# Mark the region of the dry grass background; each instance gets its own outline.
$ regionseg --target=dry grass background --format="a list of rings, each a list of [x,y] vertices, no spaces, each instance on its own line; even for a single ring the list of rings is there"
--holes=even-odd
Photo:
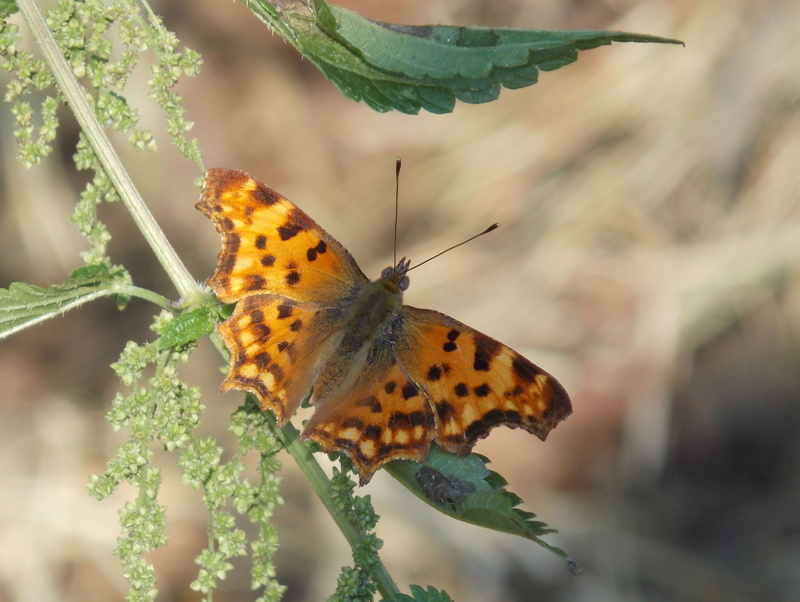
[[[181,86],[208,164],[248,170],[302,206],[352,251],[368,275],[390,263],[394,157],[404,158],[399,250],[418,261],[498,220],[501,230],[414,272],[407,303],[442,310],[509,344],[559,377],[573,396],[575,414],[543,443],[524,433],[501,429],[477,446],[541,518],[561,531],[549,540],[567,549],[585,570],[579,577],[533,543],[441,519],[382,473],[367,487],[380,514],[384,561],[399,584],[434,584],[461,601],[800,600],[800,165],[800,4],[793,0],[597,0],[346,3],[369,17],[409,23],[446,22],[545,28],[619,29],[681,38],[687,46],[617,45],[583,53],[577,64],[543,76],[539,84],[483,106],[458,105],[452,116],[382,114],[345,99],[288,45],[270,34],[241,4],[208,0],[155,2],[182,41],[206,57],[202,76]],[[128,339],[147,340],[150,308],[135,301],[124,315],[103,301],[0,343],[0,600],[85,601],[122,599],[125,586],[112,550],[118,533],[116,510],[130,491],[98,504],[84,490],[88,473],[100,471],[117,440],[102,419],[118,386],[109,367]],[[6,110],[1,118],[0,286],[20,279],[44,285],[60,281],[76,266],[82,243],[67,221],[80,179],[68,164],[76,131],[64,127],[57,154],[27,173],[16,164]],[[350,563],[347,547],[287,457],[278,563],[289,601],[317,601],[332,591],[339,566]],[[196,169],[178,159],[162,138],[160,155],[126,155],[134,179],[198,280],[211,273],[220,242],[210,223],[194,210]],[[170,546],[154,554],[163,601],[198,599],[187,587],[206,534],[198,495],[179,484],[173,457],[164,456],[164,498],[172,524]],[[112,258],[130,266],[138,284],[175,295],[121,206],[106,206],[102,214],[113,230]],[[231,444],[225,429],[239,395],[216,396],[220,359],[204,344],[186,368],[185,377],[207,391],[207,431]],[[242,564],[214,600],[253,600]],[[158,132],[161,119],[148,100],[139,98],[144,122]]]

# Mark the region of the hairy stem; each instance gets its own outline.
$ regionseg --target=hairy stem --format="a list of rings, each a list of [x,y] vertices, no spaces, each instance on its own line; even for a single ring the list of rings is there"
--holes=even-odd
[[[174,308],[170,302],[170,300],[165,297],[147,289],[131,285],[125,285],[117,288],[116,292],[123,295],[127,295],[143,299],[165,309],[174,311]]]

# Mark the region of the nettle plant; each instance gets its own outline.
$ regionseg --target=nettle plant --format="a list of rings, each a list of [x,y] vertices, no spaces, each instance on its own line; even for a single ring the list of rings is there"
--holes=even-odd
[[[321,468],[291,422],[279,429],[274,416],[248,395],[231,419],[230,429],[240,441],[227,461],[217,440],[196,434],[204,412],[200,391],[180,381],[178,365],[188,361],[197,339],[208,335],[227,360],[227,351],[214,328],[231,312],[189,273],[151,214],[106,135],[107,129],[121,132],[133,149],[156,152],[152,133],[138,126],[137,109],[126,96],[132,71],[150,56],[149,96],[163,109],[170,139],[186,160],[196,163],[199,177],[206,171],[198,142],[188,137],[191,128],[179,95],[172,90],[180,78],[198,76],[202,57],[182,46],[145,1],[62,0],[45,16],[35,0],[0,0],[0,59],[9,76],[4,98],[14,117],[19,160],[30,169],[50,152],[58,131],[57,108],[64,102],[74,114],[81,130],[74,158],[75,169],[94,172],[76,204],[72,220],[88,242],[79,266],[64,283],[44,288],[17,282],[0,291],[0,335],[7,336],[97,298],[115,297],[122,312],[129,297],[139,297],[154,304],[154,342],[129,342],[113,367],[128,392],[117,396],[107,417],[111,427],[128,433],[102,474],[89,477],[88,491],[100,501],[126,482],[140,493],[119,511],[121,533],[116,551],[130,586],[128,600],[153,600],[158,592],[154,568],[145,556],[167,543],[165,507],[158,501],[163,472],[154,462],[154,445],[177,454],[184,484],[200,492],[208,514],[208,546],[197,556],[198,574],[191,587],[209,600],[237,557],[250,556],[252,586],[260,600],[279,600],[283,592],[272,561],[279,542],[271,516],[281,502],[278,451],[285,448],[296,461],[352,548],[353,566],[342,569],[332,600],[370,600],[378,591],[384,600],[450,600],[448,595],[431,587],[410,586],[411,595],[402,594],[377,555],[382,543],[373,532],[378,520],[367,495],[356,495],[353,464],[343,454],[330,477]],[[482,104],[498,98],[501,87],[518,88],[536,83],[539,71],[553,70],[576,60],[579,51],[616,42],[680,43],[674,40],[619,32],[591,31],[550,31],[444,26],[417,27],[371,21],[322,0],[277,2],[244,1],[256,16],[291,43],[347,96],[380,111],[448,113],[457,101]],[[566,553],[540,539],[553,530],[519,507],[522,499],[505,489],[505,479],[487,468],[488,459],[473,453],[462,458],[433,447],[424,462],[392,461],[383,467],[421,499],[447,516],[527,538],[561,556],[576,570]],[[111,234],[96,214],[100,203],[121,200],[177,290],[173,298],[135,286],[125,266],[114,265],[106,253]],[[259,458],[257,479],[245,478],[243,458],[252,453]],[[237,523],[237,514],[254,522],[257,537],[250,541]],[[36,54],[23,49],[22,35],[35,40]]]

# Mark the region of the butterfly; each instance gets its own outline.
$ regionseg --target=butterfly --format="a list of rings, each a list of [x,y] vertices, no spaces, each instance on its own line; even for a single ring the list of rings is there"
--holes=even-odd
[[[465,455],[493,428],[500,425],[524,429],[544,440],[550,431],[573,411],[567,392],[553,377],[503,344],[440,312],[403,305],[402,296],[409,284],[410,261],[403,258],[371,282],[345,248],[296,205],[250,175],[234,169],[209,169],[197,208],[212,220],[224,240],[216,268],[208,283],[222,303],[237,303],[232,314],[218,329],[231,354],[231,365],[220,389],[253,392],[263,409],[273,411],[279,426],[284,425],[308,396],[315,409],[300,438],[317,442],[324,452],[343,452],[350,457],[364,486],[384,463],[398,459],[423,461],[433,441],[448,452]]]

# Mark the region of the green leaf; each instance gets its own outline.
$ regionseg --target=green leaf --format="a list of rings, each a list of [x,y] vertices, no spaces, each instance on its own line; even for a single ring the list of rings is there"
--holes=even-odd
[[[551,71],[577,60],[578,52],[615,42],[632,42],[681,44],[678,40],[640,34],[608,31],[556,31],[454,26],[411,26],[372,21],[340,7],[318,0],[314,0],[312,12],[299,3],[279,12],[262,0],[254,0],[250,5],[254,12],[285,37],[347,96],[355,100],[363,100],[377,111],[394,110],[414,114],[423,109],[433,113],[447,113],[453,110],[456,99],[473,104],[496,100],[502,87],[514,89],[537,83],[539,70]]]
[[[171,348],[191,342],[213,332],[216,324],[216,312],[208,307],[201,307],[182,314],[169,321],[161,330],[162,334],[157,343],[160,349]]]
[[[412,595],[400,594],[391,599],[391,602],[453,602],[451,597],[444,591],[439,591],[431,585],[426,590],[417,585],[411,585],[410,588]]]
[[[62,284],[44,288],[20,282],[11,284],[8,289],[0,289],[0,339],[28,327],[58,315],[95,299],[120,293],[121,286],[128,283],[127,273],[123,270],[105,265],[84,266],[77,270]]]
[[[19,11],[16,5],[15,0],[0,0],[0,18],[4,18]]]
[[[517,508],[522,501],[520,497],[504,488],[507,483],[501,475],[487,468],[488,459],[477,454],[460,456],[446,452],[434,444],[423,463],[403,460],[394,461],[384,465],[388,472],[421,499],[444,514],[462,521],[499,531],[521,536],[534,542],[566,560],[573,572],[577,571],[577,565],[566,552],[542,540],[540,536],[557,532],[536,518],[534,514]]]

